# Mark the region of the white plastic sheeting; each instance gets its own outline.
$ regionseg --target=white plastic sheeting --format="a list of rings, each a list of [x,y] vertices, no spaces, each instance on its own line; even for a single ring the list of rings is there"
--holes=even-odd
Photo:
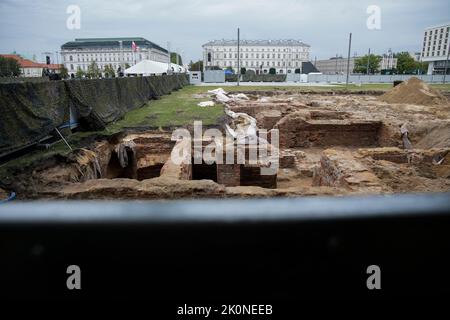
[[[256,119],[252,117],[245,113],[236,113],[232,111],[225,107],[225,113],[233,119],[232,126],[235,128],[232,128],[228,125],[226,125],[227,132],[237,140],[238,142],[254,144],[258,142],[257,131],[258,129],[256,123]]]
[[[240,101],[246,101],[250,100],[247,95],[246,95],[242,93],[238,93],[240,94],[231,95],[231,97],[233,100]]]
[[[218,89],[210,90],[207,92],[210,94],[216,95],[218,94],[222,94],[227,95],[227,92],[222,88],[216,88]]]
[[[198,103],[198,106],[203,107],[212,107],[216,104],[212,101],[204,101],[206,102],[202,102]]]

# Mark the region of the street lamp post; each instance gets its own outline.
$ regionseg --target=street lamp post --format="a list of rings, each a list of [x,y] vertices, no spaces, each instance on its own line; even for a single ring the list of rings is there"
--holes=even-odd
[[[346,83],[346,87],[348,87],[349,80],[350,64],[351,47],[352,37],[352,33],[350,33],[349,38],[348,56],[347,63],[347,68]]]
[[[444,71],[443,84],[445,84],[447,71],[449,58],[450,54],[450,40],[448,46],[447,51],[448,51],[446,60],[445,65]]]
[[[237,86],[241,85],[240,84],[240,49],[240,28],[238,28],[237,31]]]

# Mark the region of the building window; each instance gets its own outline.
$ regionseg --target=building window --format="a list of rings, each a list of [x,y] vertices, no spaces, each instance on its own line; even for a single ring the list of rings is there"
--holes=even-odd
[[[70,62],[71,61],[73,61],[73,58],[71,54],[69,57]]]

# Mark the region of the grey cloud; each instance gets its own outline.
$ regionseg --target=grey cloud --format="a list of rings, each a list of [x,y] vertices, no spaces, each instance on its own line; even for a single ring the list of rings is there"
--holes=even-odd
[[[262,39],[293,38],[302,40],[312,45],[312,57],[328,58],[337,54],[345,55],[349,31],[354,33],[354,43],[352,52],[365,53],[369,47],[377,53],[382,53],[391,48],[395,51],[402,50],[419,51],[423,29],[427,26],[449,21],[450,6],[448,0],[349,0],[343,1],[321,0],[151,0],[144,1],[120,0],[80,0],[62,1],[40,0],[35,1],[17,0],[0,0],[0,11],[2,15],[0,22],[0,52],[7,53],[15,50],[20,53],[30,56],[36,54],[39,58],[42,51],[57,51],[62,43],[81,37],[143,36],[163,46],[170,40],[172,48],[182,48],[186,60],[194,60],[201,57],[201,45],[209,40],[225,38],[235,38],[236,28],[241,27],[243,38],[251,39],[255,38]],[[82,11],[82,29],[73,31],[66,29],[66,7],[70,4],[78,4]],[[373,4],[381,8],[382,30],[371,31],[366,28],[366,7]]]

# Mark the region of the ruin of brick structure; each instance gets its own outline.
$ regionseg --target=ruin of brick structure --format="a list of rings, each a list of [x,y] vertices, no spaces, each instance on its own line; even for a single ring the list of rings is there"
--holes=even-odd
[[[435,99],[428,104],[396,103],[383,101],[378,95],[363,92],[358,94],[281,92],[247,92],[248,100],[232,101],[226,105],[232,112],[243,112],[255,118],[260,129],[279,129],[279,160],[277,173],[270,175],[261,175],[261,169],[268,165],[262,161],[251,163],[247,159],[242,163],[195,163],[193,157],[194,149],[185,164],[174,164],[171,160],[171,153],[178,142],[171,140],[171,132],[151,131],[135,133],[122,133],[87,144],[83,149],[76,150],[66,158],[56,157],[17,172],[13,179],[3,179],[2,188],[14,190],[24,199],[145,199],[278,197],[319,195],[384,194],[404,192],[450,192],[450,103]],[[406,124],[412,149],[405,149],[400,128]],[[204,140],[202,150],[212,142]],[[250,152],[251,146],[246,146],[245,154]]]

